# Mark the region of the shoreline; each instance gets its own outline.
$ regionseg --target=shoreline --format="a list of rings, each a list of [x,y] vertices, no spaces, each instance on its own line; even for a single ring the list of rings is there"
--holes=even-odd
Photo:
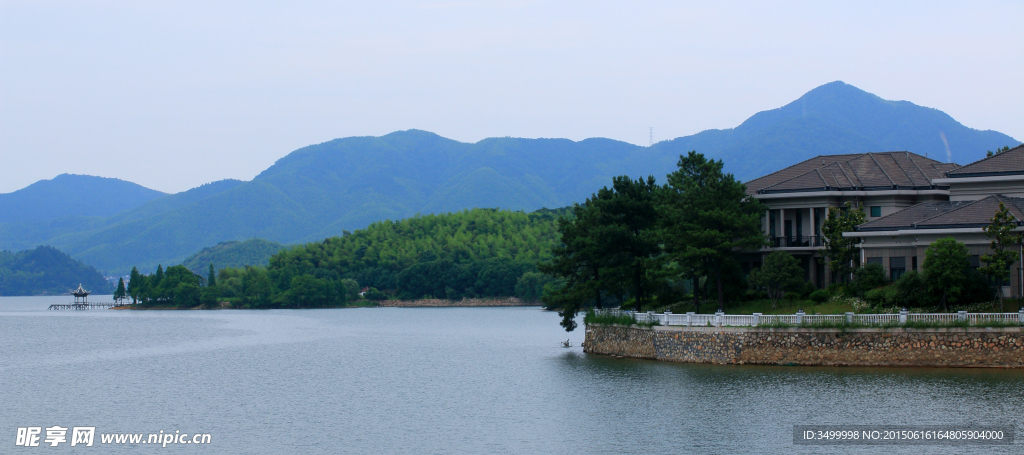
[[[1021,327],[977,328],[857,328],[853,329],[811,328],[683,327],[679,326],[644,328],[615,325],[587,325],[584,353],[675,362],[733,365],[758,364],[762,365],[926,367],[1024,368],[1024,331]]]
[[[385,308],[389,307],[400,308],[430,308],[479,307],[514,307],[543,306],[541,302],[524,302],[517,298],[499,298],[497,299],[463,299],[458,301],[441,299],[397,300],[376,301],[376,305],[352,305],[329,307],[341,309],[356,308]],[[130,304],[108,308],[112,310],[130,310],[134,311],[155,310],[181,311],[194,310],[240,310],[246,308],[235,308],[228,302],[221,302],[218,307],[210,308],[197,307],[183,308],[168,304],[150,305],[142,307]],[[272,308],[276,309],[325,309],[323,308]]]

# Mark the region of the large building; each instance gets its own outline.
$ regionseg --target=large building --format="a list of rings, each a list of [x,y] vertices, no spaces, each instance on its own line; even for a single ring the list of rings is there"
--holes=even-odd
[[[823,245],[820,228],[830,207],[843,208],[847,202],[863,208],[869,221],[877,220],[922,203],[949,201],[949,186],[934,183],[959,167],[955,164],[943,163],[917,154],[901,151],[893,152],[819,156],[746,183],[748,193],[768,207],[763,220],[763,229],[769,239],[769,245],[758,254],[749,255],[743,265],[746,270],[759,266],[763,255],[774,250],[785,250],[797,257],[806,273],[806,278],[819,287],[825,287],[834,280],[822,260]]]
[[[973,266],[981,266],[980,257],[988,251],[990,242],[981,229],[988,224],[1001,202],[1008,208],[1022,230],[1024,217],[1024,145],[964,166],[942,162],[909,152],[891,152],[819,156],[747,183],[747,192],[767,206],[762,226],[770,244],[757,254],[748,255],[743,265],[746,270],[759,266],[764,255],[775,250],[787,251],[797,257],[806,273],[806,278],[819,287],[825,287],[835,279],[822,260],[821,226],[829,207],[844,207],[847,202],[864,210],[867,221],[847,236],[861,237],[861,264],[880,263],[892,279],[921,266],[926,248],[938,238],[952,237],[968,245]],[[1012,268],[1014,279],[1004,284],[1003,293],[1008,296],[1019,296],[1024,283],[1024,273],[1019,260]],[[1024,251],[1020,245],[1016,246],[1024,258]]]
[[[915,270],[922,265],[927,247],[940,238],[952,237],[968,246],[972,267],[981,267],[980,257],[990,251],[991,240],[983,232],[1002,203],[1015,219],[1019,230],[1024,230],[1024,145],[947,172],[944,176],[932,180],[935,185],[948,188],[949,195],[946,201],[924,202],[858,226],[857,231],[845,235],[861,238],[861,264],[877,263],[883,266],[891,278],[897,278],[908,270]],[[1019,259],[1011,268],[1011,280],[1001,284],[1004,296],[1020,296],[1024,277],[1021,263],[1024,253],[1023,245],[1015,245]]]

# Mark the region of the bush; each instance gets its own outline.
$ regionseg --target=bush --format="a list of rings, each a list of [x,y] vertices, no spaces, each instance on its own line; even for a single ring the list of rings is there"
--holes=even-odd
[[[810,295],[818,290],[814,284],[808,281],[804,283],[800,290],[800,299],[808,299]]]
[[[388,299],[387,295],[375,288],[371,287],[364,293],[364,298],[368,300],[380,301]]]
[[[896,290],[895,295],[893,300],[893,304],[906,308],[918,308],[932,306],[936,300],[929,295],[926,284],[921,275],[915,271],[910,271],[901,276],[892,286]]]
[[[767,294],[763,290],[757,289],[748,289],[744,295],[744,301],[751,301],[762,300],[767,299]],[[692,298],[688,299],[692,301]]]
[[[809,294],[809,299],[817,303],[823,303],[828,300],[829,296],[828,291],[823,289],[819,289],[814,291]]]
[[[868,291],[885,286],[890,282],[885,274],[884,268],[878,264],[869,264],[855,271],[855,280],[853,284],[854,292],[858,297],[865,298]]]
[[[897,301],[898,297],[898,288],[894,285],[888,285],[890,286],[881,287],[869,290],[864,293],[864,300],[874,307],[881,307],[894,305],[898,305]]]

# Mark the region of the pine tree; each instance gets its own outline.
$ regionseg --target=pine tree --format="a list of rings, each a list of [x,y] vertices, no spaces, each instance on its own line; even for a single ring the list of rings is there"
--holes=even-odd
[[[577,326],[575,315],[587,302],[594,302],[595,308],[602,308],[601,292],[606,287],[602,281],[601,270],[604,265],[600,245],[594,237],[601,220],[600,206],[597,200],[609,194],[594,194],[582,204],[573,204],[573,218],[563,218],[559,220],[559,230],[563,244],[552,249],[553,257],[550,261],[539,263],[538,268],[541,272],[564,280],[563,286],[543,295],[542,300],[550,307],[560,307],[559,314],[562,318],[561,325],[567,331],[573,331]]]
[[[134,304],[138,304],[140,296],[140,289],[142,286],[142,276],[138,271],[136,267],[133,267],[130,274],[130,278],[128,286],[128,292],[132,299]]]
[[[602,246],[599,253],[607,269],[604,273],[606,282],[610,287],[619,289],[635,298],[635,311],[641,311],[644,304],[649,300],[650,289],[648,272],[652,265],[652,259],[661,252],[658,225],[659,214],[655,201],[661,188],[656,185],[653,177],[634,181],[624,175],[613,179],[612,189],[604,188],[598,193],[605,193],[594,201],[600,205],[601,223],[589,234],[596,237],[595,242]]]
[[[732,174],[724,173],[722,160],[709,160],[701,154],[691,151],[688,155],[679,157],[678,170],[668,175],[668,186],[663,205],[664,241],[667,249],[675,260],[685,267],[698,273],[702,270],[716,281],[719,309],[724,309],[723,273],[726,267],[741,251],[759,248],[767,242],[761,228],[761,218],[764,210],[759,201],[746,195],[746,186],[734,178]]]
[[[121,303],[126,297],[126,291],[124,282],[123,277],[119,279],[118,285],[114,293],[113,298],[115,302]]]
[[[216,280],[216,276],[214,267],[212,263],[209,265],[209,269],[207,281],[207,286],[210,287],[214,287],[217,285]]]

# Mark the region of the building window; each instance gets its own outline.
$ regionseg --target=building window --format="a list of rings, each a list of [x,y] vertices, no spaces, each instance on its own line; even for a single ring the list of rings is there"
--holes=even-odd
[[[913,271],[917,271],[918,269],[918,259],[915,255],[913,258],[912,256],[912,269]]]
[[[980,255],[972,255],[969,259],[969,264],[972,269],[976,269],[980,268]]]
[[[871,206],[870,209],[870,216],[873,217],[881,217],[881,207],[879,206]]]
[[[866,258],[866,265],[874,264],[883,265],[883,258],[879,257],[868,257],[870,258]]]
[[[906,271],[906,257],[890,257],[890,280],[898,280]]]

